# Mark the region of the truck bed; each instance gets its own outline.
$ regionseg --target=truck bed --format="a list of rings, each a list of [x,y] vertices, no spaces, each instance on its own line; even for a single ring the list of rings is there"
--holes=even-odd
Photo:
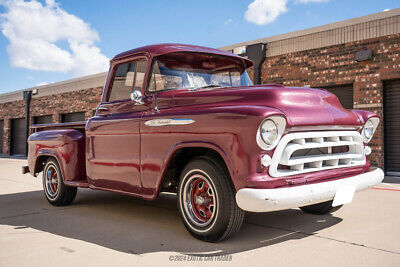
[[[86,125],[86,121],[82,121],[80,122],[70,122],[64,123],[44,124],[32,124],[30,128],[34,131],[32,132],[37,132],[49,130],[54,130],[67,129],[65,128],[72,129],[84,129]]]

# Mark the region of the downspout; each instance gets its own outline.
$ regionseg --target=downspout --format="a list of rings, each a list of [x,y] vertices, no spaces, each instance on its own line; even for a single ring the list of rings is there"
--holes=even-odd
[[[28,145],[27,138],[29,137],[30,129],[30,107],[32,95],[32,91],[24,91],[23,94],[23,99],[25,100],[26,108],[26,144],[26,149],[25,153],[27,156],[28,152]]]
[[[262,65],[266,58],[266,45],[263,43],[258,43],[256,44],[252,44],[247,46],[246,49],[246,54],[248,58],[254,62],[254,71],[253,82],[256,86],[262,83]]]

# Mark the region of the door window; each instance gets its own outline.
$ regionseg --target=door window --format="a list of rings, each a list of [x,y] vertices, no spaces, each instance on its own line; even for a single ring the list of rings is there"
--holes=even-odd
[[[141,90],[144,81],[144,77],[146,72],[147,66],[147,60],[138,60],[130,62],[121,64],[117,67],[115,72],[114,79],[112,83],[111,91],[109,95],[108,102],[111,102],[121,100],[126,100],[130,99],[130,95],[133,90]]]

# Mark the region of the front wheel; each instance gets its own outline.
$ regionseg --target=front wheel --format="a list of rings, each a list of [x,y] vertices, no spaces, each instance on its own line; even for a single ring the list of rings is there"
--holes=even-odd
[[[68,205],[73,202],[76,196],[77,192],[77,188],[75,187],[66,186],[63,182],[63,178],[62,175],[61,170],[58,163],[55,159],[51,158],[47,160],[43,169],[43,185],[45,196],[49,203],[56,206],[63,206]]]
[[[229,180],[229,176],[223,168],[219,164],[208,158],[204,157],[199,157],[188,163],[181,173],[180,182],[178,188],[178,208],[183,222],[185,226],[192,235],[198,239],[211,242],[221,241],[229,238],[239,230],[243,222],[244,215],[244,211],[237,206],[235,199],[235,191]]]
[[[300,207],[301,210],[307,213],[319,215],[322,215],[332,213],[338,210],[343,206],[341,205],[334,207],[332,205],[333,201],[331,200],[332,201],[328,201],[311,205],[307,206]]]

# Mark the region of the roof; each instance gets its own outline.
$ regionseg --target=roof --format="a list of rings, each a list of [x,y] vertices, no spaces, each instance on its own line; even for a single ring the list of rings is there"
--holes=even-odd
[[[206,47],[191,45],[181,44],[167,43],[162,44],[157,44],[145,46],[133,49],[119,54],[114,57],[111,61],[141,53],[147,53],[153,56],[157,56],[171,53],[180,52],[191,52],[200,53],[215,54],[217,55],[233,57],[244,61],[246,68],[250,67],[254,64],[251,60],[241,57],[230,52],[224,51],[223,50]]]
[[[373,27],[367,23],[374,21],[382,22],[380,21],[391,18],[400,16],[400,8],[384,11],[368,15],[346,20],[341,21],[319,26],[296,31],[282,34],[239,43],[219,48],[228,51],[238,47],[245,46],[258,43],[269,43],[281,41],[298,37],[307,36],[313,34],[330,31],[332,32],[337,29],[345,28],[349,28],[358,25],[362,25],[363,30]],[[379,36],[373,36],[371,37],[366,34],[361,34],[359,39],[369,39],[369,38],[387,35],[394,33],[398,33],[400,29],[398,26],[392,25],[388,26],[384,25],[386,31],[381,32],[383,34],[376,34]],[[395,24],[396,22],[392,21],[388,21],[388,24]],[[395,26],[394,29],[389,29],[389,33],[387,28],[390,28],[390,26]],[[344,43],[352,41],[350,40],[344,40]],[[327,35],[322,38],[327,38]]]

